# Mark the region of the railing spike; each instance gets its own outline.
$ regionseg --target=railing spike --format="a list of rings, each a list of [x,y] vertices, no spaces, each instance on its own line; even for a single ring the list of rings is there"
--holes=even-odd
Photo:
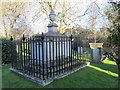
[[[23,40],[25,40],[25,37],[23,33]]]
[[[13,41],[13,37],[11,36],[10,40]]]

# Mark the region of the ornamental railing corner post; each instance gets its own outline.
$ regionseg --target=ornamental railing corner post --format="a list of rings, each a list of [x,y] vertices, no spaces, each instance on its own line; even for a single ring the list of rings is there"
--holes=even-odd
[[[23,47],[22,45],[23,51],[23,69],[26,74],[24,67],[25,67],[25,53],[26,55],[25,50],[25,38],[24,33],[22,38],[23,42]]]
[[[71,59],[71,70],[72,68],[72,61],[73,63],[72,56],[72,52],[73,54],[72,49],[72,42],[73,44],[72,39],[73,38],[72,33],[70,37],[71,45],[71,52],[70,50],[71,54],[70,57],[71,55],[70,61]]]
[[[13,41],[12,43],[13,39],[12,35],[10,39],[11,43],[11,52],[12,52],[13,45]],[[12,63],[12,69],[13,67],[13,61],[12,57],[13,53],[11,53],[11,56],[10,58]]]
[[[43,80],[45,80],[45,76],[44,69],[44,36],[42,31],[42,38],[41,36],[42,44],[42,64],[43,68],[42,66],[43,71],[42,72],[43,76]]]

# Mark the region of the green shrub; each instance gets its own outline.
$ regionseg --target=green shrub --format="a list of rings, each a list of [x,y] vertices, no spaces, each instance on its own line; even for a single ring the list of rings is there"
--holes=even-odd
[[[16,53],[15,55],[16,51],[15,45],[16,47],[15,43],[10,41],[9,39],[5,38],[1,38],[2,40],[2,63],[8,63],[12,61],[10,60],[14,60],[16,57]]]

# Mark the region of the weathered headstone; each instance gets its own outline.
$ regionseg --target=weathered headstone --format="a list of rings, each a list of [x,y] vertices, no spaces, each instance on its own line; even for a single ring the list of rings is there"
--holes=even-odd
[[[93,61],[95,62],[99,62],[97,63],[101,62],[101,57],[100,48],[95,48],[91,51],[93,51],[92,55],[93,53]]]
[[[90,47],[92,50],[92,52],[91,57],[92,55],[93,62],[100,63],[101,61],[101,50],[103,43],[90,43]]]

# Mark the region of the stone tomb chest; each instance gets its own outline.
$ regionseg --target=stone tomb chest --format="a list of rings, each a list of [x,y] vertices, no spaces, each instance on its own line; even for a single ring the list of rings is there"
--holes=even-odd
[[[66,59],[71,56],[71,43],[70,38],[64,35],[57,32],[48,31],[50,32],[39,35],[36,35],[32,41],[31,45],[32,47],[31,46],[32,50],[32,60],[35,60],[36,63],[36,60],[38,64],[38,62],[42,64],[43,62],[44,64],[54,61],[55,63],[57,59],[58,62],[58,58],[60,60],[64,58],[65,59],[66,57]]]

